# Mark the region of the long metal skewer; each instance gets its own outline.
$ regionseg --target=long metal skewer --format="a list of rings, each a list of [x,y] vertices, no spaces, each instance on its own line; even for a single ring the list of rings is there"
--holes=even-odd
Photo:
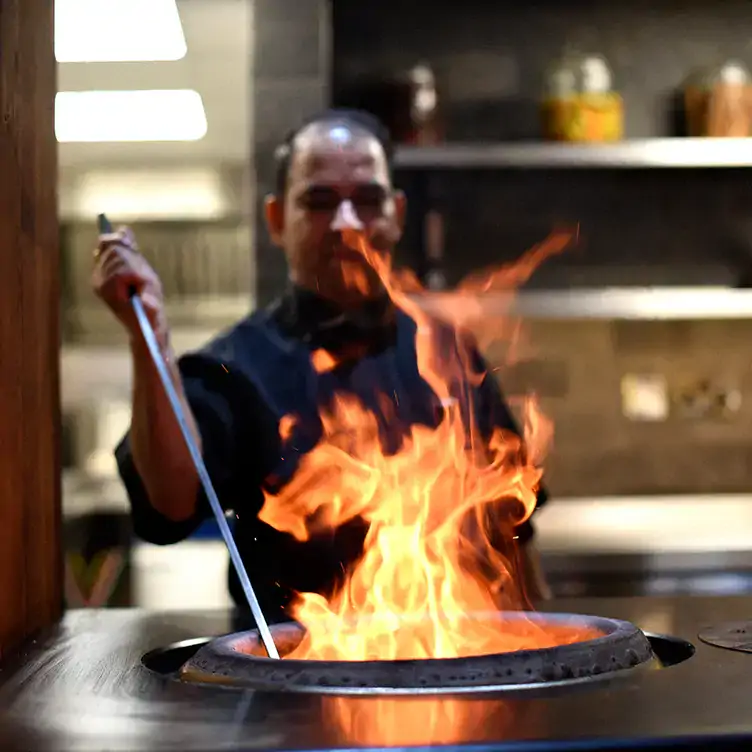
[[[279,654],[243,562],[201,454],[189,428],[184,412],[167,367],[162,355],[154,332],[138,294],[132,293],[131,303],[145,341],[165,391],[168,397],[207,498],[209,502],[228,550],[250,608],[257,624],[258,630],[269,657],[279,660]],[[100,232],[107,233],[113,231],[105,216],[100,214],[99,221]]]

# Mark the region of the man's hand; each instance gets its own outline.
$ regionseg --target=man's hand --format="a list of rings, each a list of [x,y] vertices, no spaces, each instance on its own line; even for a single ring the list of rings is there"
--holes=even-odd
[[[121,228],[116,232],[100,236],[98,246],[94,253],[95,261],[92,277],[92,286],[95,292],[105,303],[123,325],[133,340],[137,342],[140,338],[140,329],[130,302],[131,293],[139,294],[148,317],[161,343],[165,344],[167,336],[167,325],[164,313],[162,286],[159,277],[146,260],[138,251],[134,235],[129,228]]]

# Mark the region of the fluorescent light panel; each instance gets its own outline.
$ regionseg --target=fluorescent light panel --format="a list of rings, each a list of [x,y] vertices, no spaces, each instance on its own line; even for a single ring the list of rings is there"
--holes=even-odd
[[[57,140],[62,143],[77,142],[95,143],[101,142],[199,141],[207,133],[207,120],[201,95],[193,90],[136,90],[132,91],[98,91],[60,92],[56,95],[55,112],[55,128]]]
[[[214,169],[192,168],[193,169],[127,170],[95,171],[84,174],[70,192],[69,209],[76,218],[88,219],[105,210],[115,221],[129,221],[136,219],[194,219],[213,220],[227,215],[231,210],[231,201],[220,174]]]
[[[92,62],[174,61],[185,57],[187,48],[176,0],[55,0],[55,50],[57,61],[63,63]]]

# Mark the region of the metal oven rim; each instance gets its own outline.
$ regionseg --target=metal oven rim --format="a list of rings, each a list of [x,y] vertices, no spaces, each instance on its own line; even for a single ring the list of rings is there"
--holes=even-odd
[[[597,638],[548,647],[458,658],[372,661],[326,661],[290,659],[274,660],[263,655],[257,632],[253,630],[220,636],[203,645],[178,669],[177,678],[183,682],[270,691],[360,695],[439,694],[460,694],[535,689],[577,684],[649,666],[655,659],[651,643],[642,631],[629,622],[597,616],[520,612],[472,616],[499,621],[524,618],[544,624],[593,629],[602,634]],[[305,633],[301,625],[292,622],[273,626],[273,634],[282,655],[289,654]]]

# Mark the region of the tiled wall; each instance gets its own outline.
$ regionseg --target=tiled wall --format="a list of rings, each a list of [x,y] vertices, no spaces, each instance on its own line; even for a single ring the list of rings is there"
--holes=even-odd
[[[538,321],[527,324],[527,340],[532,363],[523,374],[501,371],[498,378],[510,393],[531,385],[541,393],[544,413],[554,421],[555,438],[547,466],[551,491],[555,496],[723,492],[746,492],[752,489],[752,320],[725,321],[630,322],[624,321]],[[621,379],[627,375],[664,375],[671,402],[667,419],[653,422],[628,419],[623,413]],[[706,378],[718,390],[741,392],[740,409],[687,418],[677,398]]]
[[[329,70],[331,21],[328,0],[255,0],[254,17],[254,88],[252,122],[257,187],[256,280],[257,302],[262,305],[276,295],[285,284],[286,266],[281,251],[270,244],[264,225],[263,197],[274,188],[274,150],[289,130],[297,126],[308,116],[329,105]]]
[[[427,5],[416,0],[384,0],[378,3],[353,3],[346,0],[334,0],[334,100],[348,103],[348,89],[360,76],[405,69],[423,59],[437,71],[449,140],[496,140],[535,139],[540,135],[538,104],[547,67],[566,48],[605,54],[615,72],[615,80],[626,101],[626,135],[631,138],[676,135],[676,90],[694,69],[734,57],[752,65],[749,35],[752,28],[752,5],[742,0],[671,0],[616,3],[604,0],[557,0],[445,3]],[[444,175],[435,182],[448,222],[447,256],[450,278],[455,279],[474,265],[516,255],[546,234],[556,222],[580,222],[583,241],[580,252],[549,264],[532,281],[538,285],[735,283],[746,272],[752,258],[752,194],[747,171],[542,171]],[[411,227],[405,245],[415,245],[415,227]]]

